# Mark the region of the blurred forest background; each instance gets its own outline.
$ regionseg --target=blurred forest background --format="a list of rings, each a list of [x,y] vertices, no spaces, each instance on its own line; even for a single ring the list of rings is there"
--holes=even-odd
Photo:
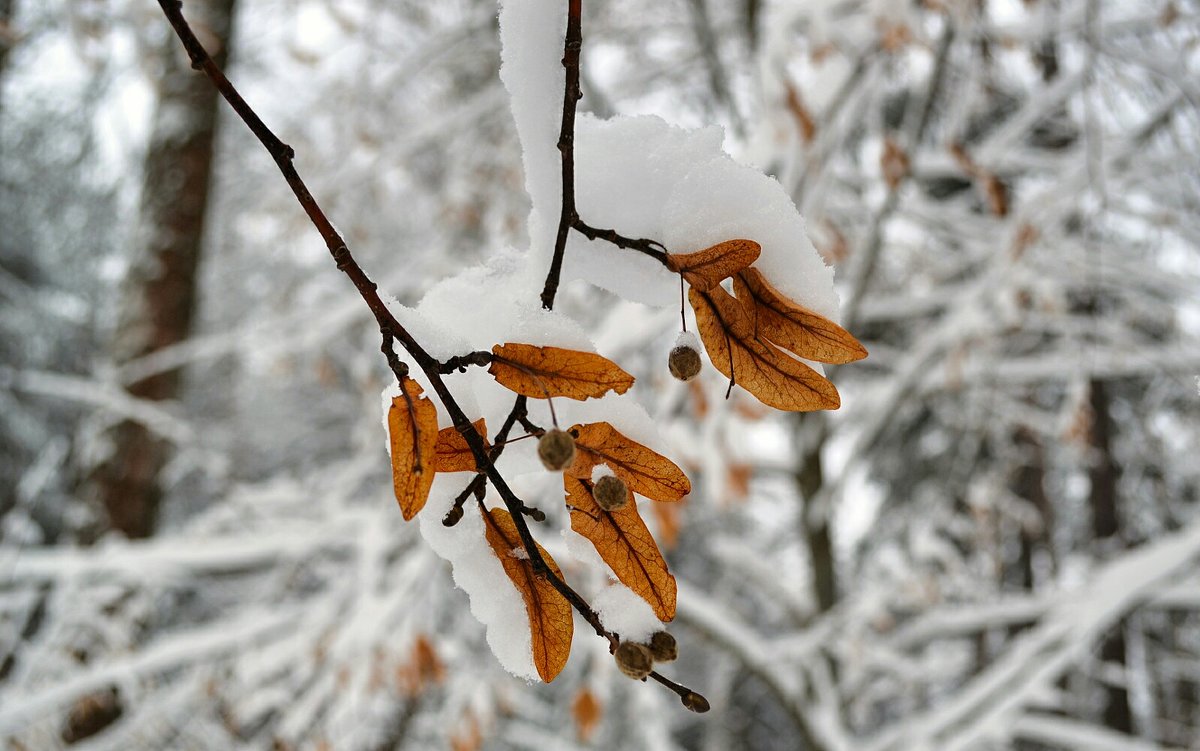
[[[636,390],[697,492],[651,519],[680,580],[678,676],[710,698],[711,714],[688,714],[670,693],[623,678],[598,639],[580,639],[568,669],[550,686],[524,684],[499,669],[448,570],[396,511],[379,419],[379,393],[389,378],[369,312],[334,265],[267,155],[191,67],[157,6],[148,0],[0,0],[0,742],[7,749],[526,749],[1200,749],[1200,4],[1192,0],[618,0],[585,2],[582,109],[598,114],[657,114],[680,126],[725,125],[729,151],[782,181],[837,274],[845,324],[872,352],[868,361],[832,373],[846,405],[835,414],[779,415],[735,394],[711,368],[693,388],[671,381],[664,367],[678,313],[638,308],[580,284],[559,299],[640,382]],[[494,0],[185,0],[184,9],[252,105],[296,152],[299,170],[381,289],[410,304],[438,279],[522,239],[528,206],[500,65]]]

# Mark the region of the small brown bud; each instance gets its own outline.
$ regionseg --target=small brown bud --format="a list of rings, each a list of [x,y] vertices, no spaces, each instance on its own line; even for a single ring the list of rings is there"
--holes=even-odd
[[[539,440],[537,449],[538,455],[544,466],[551,471],[560,471],[572,464],[575,454],[575,445],[573,437],[565,431],[553,429],[544,433]]]
[[[619,478],[614,475],[603,475],[593,486],[593,496],[597,504],[606,511],[615,511],[625,506],[628,500],[628,490],[626,484]]]
[[[626,641],[620,643],[614,654],[614,658],[619,669],[627,676],[636,680],[641,680],[647,677],[651,671],[653,662],[649,648],[644,645],[633,642]]]
[[[446,514],[442,522],[445,527],[453,527],[460,521],[464,514],[462,506],[458,505],[454,505]]]
[[[668,363],[671,374],[677,379],[685,382],[691,380],[700,372],[702,365],[701,359],[697,350],[690,346],[682,345],[673,348],[670,353]]]
[[[684,706],[691,711],[698,713],[704,713],[709,711],[710,707],[709,703],[702,695],[690,690],[687,694],[682,696],[681,700]]]
[[[665,631],[654,632],[650,640],[649,648],[653,657],[656,662],[667,662],[674,661],[678,655],[678,650],[676,640],[672,635]]]

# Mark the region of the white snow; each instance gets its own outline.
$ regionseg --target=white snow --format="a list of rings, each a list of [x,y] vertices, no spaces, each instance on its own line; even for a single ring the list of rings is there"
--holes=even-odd
[[[436,554],[450,562],[455,583],[468,594],[472,614],[485,626],[487,642],[501,665],[512,674],[530,680],[537,680],[538,676],[532,660],[532,643],[525,606],[522,597],[505,572],[501,563],[487,543],[482,515],[474,508],[465,509],[462,519],[453,527],[443,527],[442,520],[462,482],[452,477],[440,477],[435,480],[428,504],[419,516],[421,534]]]
[[[701,344],[696,334],[692,331],[681,331],[678,335],[673,346],[675,348],[686,347],[697,351],[701,351]]]
[[[653,633],[663,630],[664,626],[655,616],[651,607],[646,601],[623,584],[612,583],[594,596],[590,602],[605,628],[620,635],[622,639],[643,642],[647,641]]]

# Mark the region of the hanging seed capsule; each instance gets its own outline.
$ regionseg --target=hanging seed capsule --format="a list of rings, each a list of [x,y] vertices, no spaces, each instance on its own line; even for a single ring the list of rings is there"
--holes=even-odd
[[[647,677],[652,669],[653,660],[649,648],[641,644],[626,641],[620,643],[614,654],[614,658],[620,671],[634,680],[641,680]]]
[[[681,381],[689,381],[699,374],[702,364],[699,352],[693,347],[686,345],[681,345],[673,348],[669,355],[668,365],[672,376]]]
[[[678,655],[677,643],[674,637],[666,631],[660,631],[654,633],[650,639],[649,648],[655,662],[667,662],[674,661]]]
[[[551,471],[561,471],[572,463],[575,455],[575,446],[573,437],[567,432],[557,429],[553,429],[544,433],[539,440],[537,449],[538,455],[544,466]]]
[[[625,506],[628,501],[628,490],[626,484],[619,478],[614,475],[608,474],[599,478],[593,487],[593,496],[597,504],[606,511],[615,511]]]

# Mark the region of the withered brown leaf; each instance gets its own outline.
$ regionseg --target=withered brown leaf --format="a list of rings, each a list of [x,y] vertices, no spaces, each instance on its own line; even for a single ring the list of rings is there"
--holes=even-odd
[[[438,433],[437,409],[430,400],[421,396],[423,392],[421,385],[406,376],[400,383],[401,395],[393,398],[388,414],[388,424],[395,495],[405,520],[410,520],[425,506],[436,470],[435,450]]]
[[[589,479],[596,464],[606,464],[634,492],[656,501],[676,501],[691,492],[690,481],[680,468],[664,456],[623,435],[607,422],[574,425],[570,431],[575,434],[576,456],[567,473],[576,478]]]
[[[609,360],[597,354],[554,347],[512,343],[506,343],[492,347],[494,359],[488,371],[501,385],[519,394],[532,398],[564,397],[579,400],[602,396],[610,391],[622,394],[633,385],[634,377]]]
[[[524,555],[524,550],[517,527],[511,515],[504,509],[495,508],[485,513],[485,532],[488,543],[501,562],[506,573],[521,594],[525,604],[532,635],[532,653],[534,665],[543,681],[549,683],[561,672],[568,659],[573,635],[573,617],[570,603],[547,579],[536,574],[531,563]],[[553,573],[562,580],[562,572],[549,554],[538,544],[539,552]]]
[[[464,436],[456,427],[452,426],[438,431],[436,447],[435,468],[437,472],[449,472],[476,471],[476,460]],[[475,430],[484,439],[485,447],[487,444],[486,421],[481,418],[472,423]]]
[[[748,268],[734,277],[734,291],[753,321],[756,335],[807,359],[828,363],[842,364],[862,359],[867,356],[867,351],[856,338],[836,323],[792,301],[770,284],[758,269]]]
[[[680,274],[694,289],[707,290],[717,285],[726,278],[751,265],[760,256],[761,248],[757,242],[745,239],[732,239],[702,250],[686,254],[667,254],[667,267]]]
[[[640,516],[631,494],[628,502],[618,510],[606,511],[597,504],[592,495],[590,484],[564,474],[564,482],[573,530],[590,540],[602,559],[607,563],[619,580],[646,601],[660,620],[669,622],[675,616],[677,587],[657,544]]]
[[[571,711],[576,723],[577,735],[581,743],[588,743],[596,728],[603,714],[603,706],[593,692],[588,687],[583,687],[577,694],[571,705]]]
[[[740,303],[722,288],[715,287],[706,292],[694,288],[689,291],[689,301],[695,312],[701,338],[713,364],[719,371],[744,388],[766,405],[787,411],[810,411],[822,409],[837,409],[840,405],[840,398],[834,385],[811,368],[755,336],[754,323]]]

